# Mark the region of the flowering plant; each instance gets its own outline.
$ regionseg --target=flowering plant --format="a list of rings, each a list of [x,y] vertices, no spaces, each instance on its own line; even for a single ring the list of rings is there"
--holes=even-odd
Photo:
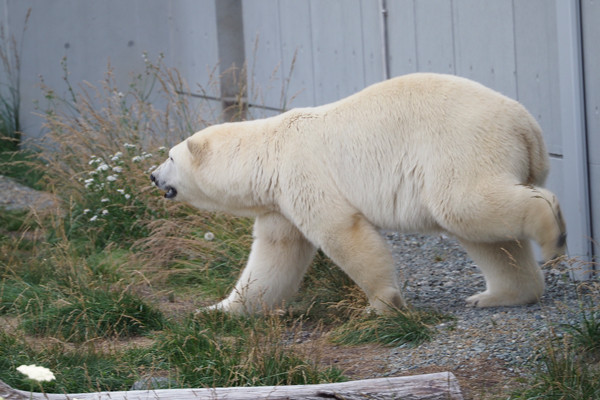
[[[155,156],[151,153],[141,150],[139,145],[124,143],[121,150],[106,156],[91,156],[88,163],[89,169],[79,176],[78,181],[81,186],[81,198],[72,205],[69,232],[73,236],[78,236],[82,233],[91,233],[96,245],[102,247],[110,241],[121,243],[135,240],[147,234],[147,230],[139,221],[146,221],[148,216],[156,214],[149,201],[141,195],[142,189],[150,187],[148,176],[155,167]],[[162,158],[166,152],[166,147],[160,147],[156,151]]]

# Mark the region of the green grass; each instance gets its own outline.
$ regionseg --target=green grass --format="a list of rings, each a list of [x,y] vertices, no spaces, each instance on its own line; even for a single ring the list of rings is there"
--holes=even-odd
[[[416,346],[431,339],[435,333],[434,325],[449,319],[449,317],[430,311],[402,310],[395,310],[388,314],[382,315],[369,314],[364,311],[360,311],[352,318],[332,331],[332,340],[336,343],[350,345],[355,345],[369,343],[376,343],[394,346],[399,346],[405,344]]]
[[[85,391],[103,391],[128,390],[143,371],[153,371],[161,367],[160,362],[153,358],[152,352],[142,348],[133,348],[122,350],[100,350],[88,347],[80,348],[74,350],[66,348],[59,344],[53,344],[42,346],[38,345],[34,347],[16,336],[0,331],[0,370],[2,374],[1,379],[10,386],[27,390],[31,388],[35,391],[43,390],[47,393],[75,393]],[[16,370],[19,365],[36,364],[50,369],[55,374],[56,380],[31,387],[31,382]]]
[[[157,341],[157,352],[166,355],[170,365],[175,366],[178,379],[187,387],[253,386],[262,385],[302,384],[339,381],[343,379],[339,371],[332,368],[321,369],[315,364],[308,361],[284,346],[281,339],[280,325],[271,320],[228,316],[218,312],[199,313],[195,318],[187,320],[164,331]]]
[[[164,322],[162,314],[152,306],[137,296],[126,291],[116,292],[97,289],[81,291],[74,296],[61,296],[57,299],[40,306],[40,311],[30,317],[25,317],[22,324],[23,330],[30,335],[52,337],[75,343],[102,338],[120,338],[140,335],[152,330],[162,329]]]
[[[560,325],[561,332],[555,332],[541,352],[539,361],[534,365],[535,375],[525,388],[512,394],[511,399],[558,399],[571,400],[600,398],[600,315],[597,308],[590,298],[585,301],[581,300],[580,307],[580,318],[578,322]]]
[[[590,300],[584,304],[582,301],[580,312],[581,321],[577,324],[563,324],[562,326],[568,333],[572,335],[574,344],[579,348],[586,352],[588,357],[600,360],[600,311],[593,301]]]
[[[22,184],[38,190],[44,189],[43,181],[46,167],[43,161],[39,158],[40,153],[29,150],[6,150],[0,152],[0,167],[1,175],[9,177]]]
[[[539,361],[534,367],[536,371],[534,377],[525,385],[525,389],[517,391],[511,395],[509,399],[556,399],[569,400],[592,399],[600,398],[600,369],[597,363],[592,365],[586,361],[580,349],[574,348],[568,343],[561,343],[548,346],[544,351]]]

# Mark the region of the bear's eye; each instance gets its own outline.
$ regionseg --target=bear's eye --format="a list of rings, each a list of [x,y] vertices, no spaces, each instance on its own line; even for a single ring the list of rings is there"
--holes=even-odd
[[[173,162],[174,162],[173,158],[171,157],[169,157],[170,161]]]

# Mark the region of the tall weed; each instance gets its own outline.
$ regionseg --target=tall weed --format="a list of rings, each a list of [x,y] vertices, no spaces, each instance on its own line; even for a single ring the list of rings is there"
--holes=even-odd
[[[21,42],[19,45],[14,35],[7,36],[5,25],[0,25],[0,60],[3,70],[3,77],[6,81],[0,82],[0,151],[13,151],[18,149],[21,137],[20,115],[21,101],[21,94],[20,90],[21,78],[21,63],[22,47],[25,31],[26,33],[29,18],[31,14],[31,8],[29,8],[26,14],[21,35]]]

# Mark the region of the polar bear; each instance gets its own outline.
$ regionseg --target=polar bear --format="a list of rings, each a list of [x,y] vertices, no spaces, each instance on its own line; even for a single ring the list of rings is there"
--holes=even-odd
[[[364,290],[372,308],[379,312],[406,306],[397,281],[393,258],[379,229],[407,232],[445,232],[457,238],[485,276],[486,290],[467,299],[469,305],[481,307],[519,305],[538,301],[544,290],[543,273],[535,260],[529,240],[537,241],[546,260],[564,253],[566,240],[565,225],[556,196],[542,187],[548,173],[549,161],[539,125],[521,104],[470,80],[449,75],[416,73],[380,82],[344,99],[319,107],[294,109],[271,118],[214,125],[194,134],[170,150],[169,158],[152,173],[151,180],[166,193],[164,197],[180,200],[200,209],[255,217],[254,240],[246,267],[230,295],[212,308],[237,313],[249,313],[278,306],[296,292],[316,250],[320,248]]]

